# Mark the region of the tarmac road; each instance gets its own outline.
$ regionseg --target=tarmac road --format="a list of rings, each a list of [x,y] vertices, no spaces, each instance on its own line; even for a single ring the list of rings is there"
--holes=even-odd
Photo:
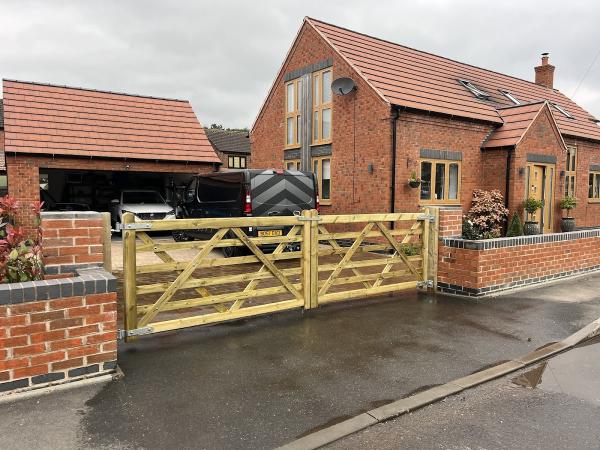
[[[119,363],[126,375],[122,381],[59,392],[21,401],[0,404],[0,449],[44,448],[212,448],[273,448],[333,422],[401,397],[424,386],[443,383],[499,361],[515,358],[543,345],[564,338],[600,316],[600,275],[591,276],[486,300],[472,300],[410,292],[392,298],[361,300],[326,307],[307,313],[293,312],[140,339],[138,343],[120,345]]]

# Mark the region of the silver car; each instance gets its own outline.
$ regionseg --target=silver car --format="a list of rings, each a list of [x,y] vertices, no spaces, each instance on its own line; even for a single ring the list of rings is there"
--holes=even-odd
[[[111,217],[116,230],[118,228],[118,224],[122,223],[122,217],[124,213],[129,212],[135,215],[138,220],[151,220],[176,219],[175,209],[165,201],[158,191],[152,190],[123,190],[120,195],[120,199],[113,199],[111,202]]]

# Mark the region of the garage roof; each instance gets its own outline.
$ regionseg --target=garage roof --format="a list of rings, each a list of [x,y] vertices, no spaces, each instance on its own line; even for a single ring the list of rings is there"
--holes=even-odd
[[[166,99],[12,80],[3,80],[5,139],[5,151],[9,152],[74,156],[201,162],[220,162],[189,102],[182,100]]]
[[[227,130],[216,128],[204,128],[208,138],[213,145],[215,149],[224,153],[231,153],[250,154],[251,151],[249,135],[249,131],[235,130]]]
[[[515,98],[522,104],[547,100],[557,112],[554,116],[562,134],[600,140],[600,126],[594,122],[594,117],[558,90],[544,87],[531,82],[400,45],[310,18],[306,18],[305,23],[314,28],[331,47],[353,66],[362,77],[390,104],[501,124],[503,121],[498,109],[516,104],[508,96]],[[467,83],[474,87],[475,91],[468,87]],[[561,113],[561,109],[571,116]]]

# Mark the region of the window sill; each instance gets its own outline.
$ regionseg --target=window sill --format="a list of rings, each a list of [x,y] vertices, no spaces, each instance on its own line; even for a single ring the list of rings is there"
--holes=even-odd
[[[332,143],[332,140],[329,140],[325,141],[321,141],[313,142],[309,145],[312,147],[312,146],[316,146],[327,145]]]
[[[600,202],[600,198],[596,199],[598,198],[588,198],[588,203],[595,204],[599,204]]]
[[[320,205],[323,206],[331,206],[332,204],[331,200],[324,200],[326,201],[320,200]]]
[[[420,201],[417,206],[460,206],[462,201],[458,200],[450,200],[446,201]]]
[[[292,145],[286,146],[285,145],[284,150],[299,149],[301,148],[301,144],[294,144]]]

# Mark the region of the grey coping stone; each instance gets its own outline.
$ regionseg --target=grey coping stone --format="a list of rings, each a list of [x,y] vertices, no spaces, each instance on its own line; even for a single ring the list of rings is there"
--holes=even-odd
[[[18,379],[20,380],[9,381],[11,382],[0,383],[0,392],[4,392],[16,389],[28,387],[29,385],[29,380],[27,379]]]
[[[378,423],[378,420],[369,414],[365,413],[313,433],[280,447],[280,449],[293,450],[297,450],[316,449],[356,432]]]
[[[99,366],[98,364],[94,364],[92,365],[75,368],[68,371],[68,376],[71,377],[75,377],[82,376],[88,374],[95,373],[99,372]]]
[[[56,278],[45,280],[30,281],[19,283],[8,283],[0,284],[0,305],[5,305],[59,298],[116,291],[116,278],[101,267],[79,269],[74,277]]]
[[[68,212],[56,211],[51,211],[47,212],[41,212],[41,220],[47,219],[51,220],[68,219],[97,219],[102,218],[102,214],[100,212],[92,211]]]
[[[112,370],[116,369],[117,365],[117,361],[108,361],[103,363],[103,370]]]

